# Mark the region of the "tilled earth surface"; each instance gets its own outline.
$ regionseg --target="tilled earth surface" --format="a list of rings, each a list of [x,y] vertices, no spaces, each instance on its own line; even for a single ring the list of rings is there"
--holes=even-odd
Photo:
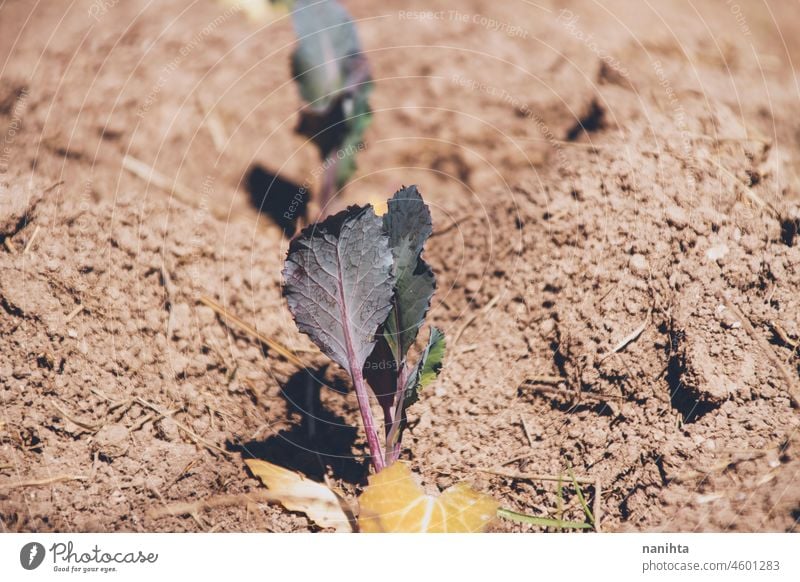
[[[374,121],[359,159],[360,169],[342,201],[385,199],[401,184],[416,183],[433,207],[435,230],[425,255],[439,278],[430,320],[451,338],[443,376],[413,410],[404,454],[431,493],[464,479],[520,512],[584,519],[569,472],[594,482],[582,486],[603,531],[795,531],[800,517],[800,235],[800,88],[793,65],[800,57],[795,6],[788,2],[725,4],[645,3],[521,2],[389,2],[348,1],[375,76]],[[0,242],[0,528],[4,531],[306,531],[319,529],[303,515],[246,499],[260,487],[241,460],[252,455],[331,481],[353,499],[366,481],[368,469],[356,402],[344,375],[297,332],[280,295],[280,271],[287,243],[279,218],[300,184],[315,186],[316,153],[293,132],[300,104],[287,67],[293,36],[287,17],[266,24],[248,21],[241,6],[202,1],[136,2],[0,3]],[[216,314],[201,298],[208,297],[299,355],[329,385],[318,389],[303,371]],[[157,516],[166,505],[197,501],[193,515]],[[534,527],[498,521],[495,531],[536,531]],[[238,494],[239,503],[219,505],[220,496]]]

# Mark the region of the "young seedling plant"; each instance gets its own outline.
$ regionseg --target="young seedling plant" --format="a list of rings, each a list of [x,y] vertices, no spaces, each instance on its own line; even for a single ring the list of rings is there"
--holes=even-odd
[[[335,0],[298,0],[293,7],[292,18],[298,44],[292,55],[292,72],[305,106],[301,111],[297,132],[311,140],[318,147],[322,161],[322,181],[318,198],[312,206],[311,219],[316,219],[316,214],[327,214],[329,204],[335,192],[344,187],[356,169],[355,156],[363,147],[363,135],[372,120],[368,99],[372,86],[369,64],[362,51],[355,26],[345,9]]]
[[[375,473],[359,500],[358,526],[364,531],[478,531],[484,529],[494,516],[525,524],[556,529],[592,529],[596,522],[575,476],[570,473],[588,522],[578,522],[528,515],[501,506],[491,498],[460,482],[438,496],[429,496],[413,481],[410,469],[398,461],[409,408],[440,373],[447,345],[442,331],[431,326],[427,342],[414,362],[410,356],[430,306],[435,287],[435,274],[421,256],[432,231],[431,213],[415,186],[401,188],[387,203],[387,213],[378,217],[371,206],[353,206],[301,231],[291,242],[284,267],[284,293],[299,330],[309,336],[321,351],[349,373],[355,390]],[[321,522],[342,524],[350,518],[330,516],[321,504],[306,508]],[[382,409],[385,429],[381,435],[370,406],[370,389]],[[267,464],[266,469],[250,466],[272,490],[275,472],[281,470]]]
[[[430,211],[415,186],[401,188],[388,202],[388,211],[380,218],[370,206],[353,206],[305,229],[291,242],[284,268],[284,293],[299,330],[309,336],[321,351],[349,373],[355,390],[374,469],[378,472],[395,461],[401,453],[401,440],[406,427],[408,407],[418,400],[420,394],[440,373],[445,351],[445,336],[439,329],[431,327],[427,343],[414,364],[410,362],[409,353],[425,320],[435,288],[435,275],[421,256],[432,227]],[[383,410],[385,430],[381,439],[370,405],[370,387]]]

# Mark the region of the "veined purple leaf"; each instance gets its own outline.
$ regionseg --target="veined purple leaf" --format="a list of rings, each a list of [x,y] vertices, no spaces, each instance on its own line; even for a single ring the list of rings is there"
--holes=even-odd
[[[364,208],[352,207],[305,229],[291,243],[283,273],[285,281],[284,294],[300,331],[309,335],[325,354],[353,375],[355,370],[360,375],[365,362],[374,347],[376,331],[390,311],[394,279],[392,275],[392,255],[388,245],[388,238],[383,232],[381,219],[375,215],[372,206]]]
[[[353,382],[375,470],[380,471],[384,466],[384,456],[370,407],[368,391],[363,372],[365,362],[375,346],[375,335],[391,308],[394,280],[392,273],[392,255],[381,221],[370,205],[363,209],[354,206],[305,229],[291,242],[283,273],[285,281],[284,294],[300,331],[307,334],[325,354],[349,372]]]

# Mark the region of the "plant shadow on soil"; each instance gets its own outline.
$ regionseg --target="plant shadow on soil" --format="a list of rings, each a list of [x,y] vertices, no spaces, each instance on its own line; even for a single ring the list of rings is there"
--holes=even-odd
[[[288,406],[287,418],[299,415],[301,420],[290,428],[281,430],[265,439],[239,443],[228,441],[227,450],[241,453],[244,457],[261,459],[291,470],[298,471],[317,481],[323,481],[326,473],[326,467],[330,467],[333,477],[351,483],[365,483],[368,472],[368,461],[354,457],[352,450],[357,438],[357,428],[329,410],[322,404],[320,396],[321,384],[317,379],[325,376],[326,366],[316,370],[296,372],[288,381],[281,393]],[[348,388],[335,383],[336,390],[344,393]]]
[[[249,169],[245,178],[246,186],[251,203],[256,210],[269,218],[282,229],[286,236],[293,236],[298,220],[306,215],[306,209],[309,199],[308,191],[303,192],[301,186],[295,183],[284,179],[259,165],[253,165]]]

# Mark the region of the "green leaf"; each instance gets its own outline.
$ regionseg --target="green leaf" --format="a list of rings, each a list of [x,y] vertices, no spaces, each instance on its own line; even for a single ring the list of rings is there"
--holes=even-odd
[[[388,236],[394,260],[394,272],[396,279],[393,307],[385,324],[385,336],[397,363],[404,363],[408,350],[415,341],[428,310],[435,288],[435,278],[431,269],[421,258],[423,247],[432,232],[431,213],[414,185],[400,189],[388,202],[388,209],[384,217],[384,227]]]
[[[592,525],[588,523],[575,522],[552,519],[532,516],[514,511],[509,509],[501,508],[497,511],[497,516],[518,523],[522,523],[546,527],[562,529],[591,529]]]
[[[339,149],[336,154],[336,168],[335,179],[337,188],[341,188],[346,184],[357,169],[356,160],[357,153],[363,149],[363,137],[372,120],[372,113],[368,103],[368,96],[371,91],[372,85],[370,83],[365,85],[351,97],[346,97],[343,103],[345,118],[344,122],[345,128],[345,136]]]
[[[594,517],[592,512],[586,500],[581,487],[575,476],[573,471],[571,467],[568,470],[569,474],[574,486],[581,506],[590,524],[594,525]]]
[[[446,341],[444,333],[436,327],[431,327],[429,341],[413,371],[409,376],[405,389],[403,401],[403,411],[418,400],[420,392],[432,383],[439,375],[442,367],[446,349]]]
[[[403,392],[397,400],[393,423],[387,437],[387,451],[394,451],[394,455],[399,455],[399,444],[402,438],[402,434],[407,424],[406,410],[419,399],[420,392],[432,383],[438,376],[442,367],[446,349],[446,341],[444,333],[435,327],[431,327],[429,340],[416,365],[408,377]]]

